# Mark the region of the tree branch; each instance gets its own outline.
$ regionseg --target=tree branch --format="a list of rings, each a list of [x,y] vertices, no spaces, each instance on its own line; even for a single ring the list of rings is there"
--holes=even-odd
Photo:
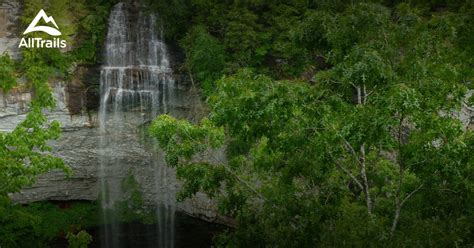
[[[338,168],[340,169],[348,175],[349,175],[349,176],[357,185],[361,190],[364,190],[364,188],[360,181],[351,173],[348,169],[341,165],[339,161],[336,160],[334,161]]]
[[[267,200],[260,192],[250,185],[250,183],[246,181],[241,178],[227,166],[226,165],[225,163],[218,158],[215,157],[212,153],[206,152],[210,157],[223,166],[226,171],[234,177],[241,183],[249,189],[261,199],[265,201],[267,201]]]
[[[368,180],[366,170],[366,162],[365,143],[363,143],[360,148],[361,154],[359,162],[360,162],[361,166],[361,174],[363,181],[364,190],[367,207],[368,214],[371,215],[372,215],[372,202],[370,194]]]
[[[396,206],[394,218],[390,233],[390,236],[394,236],[393,235],[397,227],[399,221],[401,210],[404,204],[416,193],[423,187],[424,183],[421,184],[421,185],[414,190],[409,194],[400,202],[399,197],[397,197],[396,204]]]
[[[400,205],[401,205],[402,208],[403,206],[406,202],[407,201],[415,194],[420,190],[421,190],[424,185],[424,183],[422,183],[418,186],[420,187],[418,187],[405,197],[403,201],[402,201]]]
[[[259,191],[254,188],[246,181],[241,178],[227,166],[226,165],[224,162],[215,156],[213,155],[215,154],[210,153],[208,149],[204,151],[204,152],[215,161],[222,165],[227,172],[237,179],[237,181],[238,181],[248,188],[261,199],[264,201],[268,201],[267,200]],[[194,142],[198,143],[200,143],[187,133],[185,133],[186,136]]]

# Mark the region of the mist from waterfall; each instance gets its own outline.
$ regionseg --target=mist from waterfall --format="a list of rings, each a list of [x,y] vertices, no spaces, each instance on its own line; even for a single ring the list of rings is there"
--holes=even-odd
[[[100,198],[103,214],[104,226],[102,232],[102,247],[117,247],[124,246],[117,235],[124,231],[116,212],[117,204],[127,195],[122,186],[122,181],[133,168],[133,161],[127,161],[120,151],[134,148],[127,147],[126,138],[132,135],[139,136],[139,128],[151,120],[158,114],[168,112],[168,106],[174,99],[172,88],[174,84],[170,67],[166,46],[161,38],[160,29],[156,28],[156,19],[154,15],[144,13],[137,4],[119,3],[112,10],[110,14],[104,54],[104,62],[101,72],[101,94],[99,120],[101,138],[100,139]],[[159,247],[174,247],[174,241],[175,195],[166,190],[169,174],[166,168],[158,165],[156,157],[151,166],[154,166],[154,179],[157,194],[156,207],[156,220],[159,226],[158,241],[155,245]]]

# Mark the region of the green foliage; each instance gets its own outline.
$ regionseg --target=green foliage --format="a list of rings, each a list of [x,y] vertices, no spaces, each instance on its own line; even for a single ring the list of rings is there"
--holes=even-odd
[[[209,78],[202,79],[203,74],[208,76],[210,68],[212,73],[222,71],[221,67],[227,72],[234,72],[243,67],[252,67],[279,77],[297,76],[312,66],[310,64],[324,49],[314,49],[318,45],[312,41],[313,36],[321,24],[317,23],[315,19],[302,21],[307,14],[308,20],[316,5],[307,1],[276,2],[272,3],[261,1],[224,1],[180,0],[166,1],[160,0],[158,1],[149,1],[151,6],[160,16],[160,23],[164,27],[165,37],[172,41],[179,40],[186,53],[186,64],[197,67],[192,70],[207,92],[209,88],[209,80],[215,80],[213,76]],[[207,51],[211,51],[216,61],[210,61]],[[210,66],[200,66],[198,60],[203,61]],[[321,3],[322,8],[328,8],[328,3]],[[223,57],[227,61],[224,66],[221,62]],[[307,29],[308,25],[313,25],[313,29]],[[205,41],[211,41],[207,45]],[[215,69],[217,64],[219,68]]]
[[[44,109],[51,109],[56,105],[49,84],[50,77],[68,77],[74,62],[87,63],[95,63],[97,52],[102,43],[105,32],[107,14],[112,3],[108,1],[76,1],[72,3],[63,0],[43,1],[29,1],[24,2],[21,20],[24,29],[30,23],[39,10],[44,8],[48,14],[53,15],[59,24],[62,34],[61,38],[68,40],[68,46],[79,47],[71,52],[65,52],[58,49],[23,49],[22,54],[22,59],[19,63],[15,63],[6,55],[0,56],[0,89],[5,92],[16,86],[16,75],[23,75],[27,82],[23,87],[29,87],[34,93],[29,112],[24,120],[11,132],[0,132],[0,226],[0,247],[16,247],[20,245],[30,247],[42,247],[59,235],[60,231],[67,230],[72,218],[84,219],[74,215],[75,211],[69,211],[67,215],[51,206],[45,205],[42,213],[35,213],[35,204],[25,208],[11,204],[7,194],[17,192],[24,187],[33,185],[37,176],[53,169],[61,169],[68,175],[72,172],[60,158],[52,156],[49,141],[58,138],[61,130],[59,121],[49,121],[43,113]],[[74,44],[70,38],[82,30],[88,33],[85,40],[77,39],[78,43]],[[47,35],[35,33],[35,37],[42,37]],[[80,212],[84,216],[94,216],[89,213]],[[43,216],[48,213],[53,213],[52,216]]]
[[[193,155],[197,153],[204,152],[207,147],[216,148],[222,146],[224,136],[223,129],[216,128],[209,120],[205,119],[201,122],[199,126],[195,126],[184,120],[177,120],[170,116],[166,115],[162,115],[155,120],[150,128],[150,133],[160,142],[160,146],[170,151],[173,149],[171,153],[167,153],[166,160],[171,166],[178,166],[182,163],[179,159],[191,160]]]
[[[32,53],[25,53],[25,57],[22,62],[24,73],[35,93],[35,98],[31,101],[30,111],[26,117],[13,131],[8,133],[0,132],[0,176],[1,182],[0,195],[5,196],[9,193],[18,192],[23,186],[31,186],[34,182],[37,175],[53,169],[61,169],[68,173],[71,172],[61,159],[55,157],[48,153],[51,149],[47,142],[50,140],[59,138],[60,129],[60,123],[56,121],[49,122],[41,110],[44,108],[52,108],[55,104],[51,91],[48,84],[48,80],[52,72],[52,67],[45,66],[39,61],[46,61],[46,59],[39,57],[40,53],[30,52]]]
[[[474,97],[472,94],[468,99],[467,103],[470,107],[474,106]]]
[[[150,134],[158,140],[161,146],[166,152],[166,162],[177,169],[177,177],[182,179],[189,178],[195,178],[199,180],[189,181],[185,180],[181,191],[178,196],[178,199],[182,200],[193,195],[199,191],[207,192],[210,196],[216,193],[221,182],[226,176],[226,170],[210,163],[202,163],[198,161],[194,162],[195,155],[206,156],[211,149],[221,147],[224,141],[224,133],[222,128],[217,128],[208,119],[203,119],[199,125],[195,126],[184,120],[177,120],[170,116],[166,115],[162,115],[155,120],[150,128]]]
[[[17,247],[21,244],[25,237],[27,238],[31,238],[30,233],[32,226],[40,223],[40,218],[26,212],[22,209],[12,204],[10,199],[6,196],[0,196],[0,226],[3,228],[0,228],[0,240],[2,247]]]
[[[15,68],[13,62],[5,55],[1,57],[0,62],[2,66],[0,73],[0,78],[3,90],[9,90],[16,84],[15,73],[18,69],[27,79],[30,87],[34,90],[35,97],[31,103],[31,110],[24,121],[17,126],[12,133],[0,133],[0,176],[2,183],[0,195],[18,191],[22,187],[32,185],[36,176],[52,169],[62,169],[69,173],[70,171],[61,160],[47,153],[52,148],[47,145],[47,141],[59,137],[60,125],[57,121],[49,122],[42,112],[44,108],[53,108],[55,104],[48,82],[51,76],[67,76],[73,61],[95,59],[94,55],[90,55],[86,58],[63,53],[58,49],[24,49],[23,58],[19,64],[19,68]],[[23,24],[28,25],[39,9],[45,8],[55,16],[57,22],[61,23],[62,38],[66,39],[78,30],[76,23],[87,11],[92,12],[80,23],[85,30],[93,29],[104,36],[106,16],[111,3],[105,2],[95,7],[94,11],[87,10],[85,1],[81,1],[70,4],[62,0],[52,1],[26,1],[21,19]],[[98,14],[102,19],[89,20]],[[96,26],[86,24],[94,22]],[[91,39],[97,39],[93,34]],[[98,39],[93,42],[102,42]]]
[[[87,248],[89,243],[93,242],[92,241],[92,236],[85,231],[83,230],[75,234],[68,232],[68,233],[66,237],[68,239],[69,247],[72,248]]]
[[[22,122],[11,132],[0,132],[0,199],[2,233],[1,234],[2,246],[15,246],[21,242],[25,244],[31,243],[31,247],[39,245],[32,241],[38,241],[51,239],[57,235],[56,230],[43,237],[31,236],[27,229],[41,224],[41,220],[24,209],[14,205],[8,200],[8,194],[20,191],[24,187],[33,185],[37,176],[53,169],[60,169],[70,175],[71,171],[60,158],[55,157],[50,154],[51,148],[48,141],[58,138],[61,130],[59,121],[48,121],[42,109],[51,109],[56,105],[48,82],[53,75],[66,76],[71,63],[70,57],[61,53],[58,49],[25,49],[22,54],[23,59],[16,65],[6,56],[2,56],[0,60],[2,67],[1,72],[2,90],[10,90],[16,83],[15,76],[21,73],[27,80],[25,87],[30,87],[35,94],[30,105],[30,111]],[[25,1],[24,10],[21,20],[24,25],[28,25],[39,9],[49,6],[58,22],[63,23],[69,17],[63,11],[73,10],[76,5],[71,5],[66,8],[66,1],[48,1],[49,5],[41,1]],[[62,26],[61,30],[65,39],[75,30],[74,24]]]
[[[209,95],[215,88],[214,81],[221,77],[225,64],[225,53],[223,47],[217,39],[208,34],[204,27],[199,26],[189,32],[182,41],[182,43],[186,53],[186,63],[192,72],[195,72],[196,79],[202,82],[204,93]]]
[[[30,53],[42,53],[44,57],[50,57],[45,61],[49,65],[59,70],[64,73],[68,70],[72,63],[91,64],[97,63],[106,33],[108,14],[111,8],[117,1],[113,0],[79,0],[72,3],[62,0],[43,1],[31,0],[27,0],[21,17],[22,23],[25,28],[33,19],[39,9],[44,9],[50,15],[54,16],[56,21],[60,27],[62,35],[60,37],[68,41],[68,47],[73,47],[72,51],[65,52],[57,49],[42,49],[24,50]],[[47,34],[41,34],[35,33],[35,37],[43,35],[45,38]]]
[[[465,3],[459,15],[448,13],[427,16],[425,10],[403,3],[390,8],[375,3],[321,4],[303,14],[298,4],[279,5],[250,2],[246,4],[234,4],[222,13],[240,12],[249,20],[229,17],[229,23],[211,23],[203,21],[209,30],[219,26],[232,28],[212,34],[225,42],[227,65],[250,66],[254,69],[238,70],[235,75],[221,77],[208,99],[211,112],[208,119],[198,125],[166,116],[157,117],[150,131],[165,152],[168,163],[177,167],[178,176],[184,183],[181,200],[202,191],[217,200],[220,210],[237,221],[237,229],[220,237],[217,243],[223,246],[253,247],[258,246],[288,246],[292,247],[333,246],[467,246],[472,245],[473,221],[473,161],[470,152],[473,148],[474,136],[471,130],[465,130],[455,113],[460,110],[473,77],[470,57],[466,57],[468,46],[459,41],[469,39],[464,32],[468,29],[470,5]],[[299,80],[278,80],[252,71],[267,72],[272,76],[296,75],[308,66],[316,69],[310,83]],[[303,60],[273,66],[267,71],[265,61],[271,57],[290,60],[299,53]],[[254,33],[271,35],[274,43],[260,51],[266,59],[260,60],[253,52],[265,45],[265,38],[255,38]],[[215,150],[225,146],[227,157],[225,161],[215,157]],[[268,10],[262,6],[269,7],[275,15],[270,17],[265,14],[251,17],[252,13],[264,13]],[[319,54],[325,58],[324,65],[311,60]],[[270,24],[270,31],[259,30],[264,23]],[[241,41],[227,32],[243,34]]]
[[[179,40],[186,54],[185,65],[202,85],[211,109],[210,117],[197,124],[162,115],[153,122],[150,132],[165,152],[168,164],[176,168],[178,178],[184,182],[178,199],[183,200],[201,191],[218,201],[220,212],[236,219],[237,229],[219,237],[218,244],[224,246],[254,247],[373,246],[473,246],[474,228],[474,168],[471,152],[474,147],[474,135],[455,118],[473,81],[473,5],[471,1],[288,1],[245,1],[161,0],[149,2],[151,11],[157,11],[167,39]],[[19,68],[35,91],[31,114],[11,133],[0,133],[0,240],[6,240],[5,246],[25,245],[34,246],[33,239],[51,240],[60,230],[47,228],[41,214],[23,211],[9,202],[7,195],[33,183],[36,175],[53,168],[65,168],[61,161],[50,156],[46,140],[58,138],[59,126],[57,122],[48,122],[41,110],[55,105],[47,82],[50,76],[66,76],[74,62],[91,64],[96,62],[105,35],[107,14],[114,1],[82,0],[70,4],[63,0],[48,1],[25,1],[24,26],[28,24],[41,6],[64,25],[63,38],[79,32],[76,46],[72,52],[62,53],[58,50],[27,50]],[[122,183],[125,199],[119,203],[120,214],[129,222],[146,216],[139,184],[131,174]],[[1,90],[8,90],[15,86],[15,65],[5,55],[0,60]],[[65,222],[46,216],[58,227],[65,226]],[[87,235],[75,236],[69,234],[70,239],[88,240]],[[221,149],[226,149],[226,160],[217,155]]]
[[[52,169],[61,169],[69,171],[61,159],[55,157],[45,152],[52,150],[47,143],[48,140],[58,138],[60,128],[58,122],[52,122],[45,126],[46,118],[42,113],[40,109],[34,108],[27,116],[25,120],[21,123],[10,133],[0,133],[0,176],[1,182],[0,195],[4,196],[8,193],[17,192],[24,186],[30,186],[34,183],[36,176]]]
[[[22,23],[22,28],[26,28],[29,25],[40,9],[44,9],[48,14],[54,16],[55,20],[58,24],[61,31],[61,35],[60,38],[67,40],[70,45],[71,39],[70,37],[75,34],[78,30],[75,20],[75,15],[80,13],[81,3],[84,1],[77,1],[71,5],[68,1],[62,0],[25,0],[22,15],[20,19]],[[48,37],[48,34],[38,33],[34,33],[34,37],[41,37],[45,38]],[[46,49],[49,50],[57,50],[55,49]]]
[[[43,108],[53,108],[55,104],[48,82],[49,78],[53,72],[57,65],[48,60],[48,53],[31,51],[32,52],[25,52],[21,65],[24,74],[35,93],[35,96],[31,103],[30,110],[25,119],[10,133],[0,132],[0,176],[1,182],[0,195],[5,197],[8,193],[17,192],[24,186],[31,186],[35,181],[36,176],[53,169],[61,169],[67,173],[71,171],[60,158],[57,158],[48,153],[52,149],[48,144],[49,140],[57,139],[61,130],[59,121],[48,121],[46,117],[42,112]]]
[[[79,2],[75,4],[82,4],[83,11],[78,19],[78,25],[80,30],[79,41],[79,45],[72,53],[74,58],[78,63],[89,64],[96,64],[100,56],[100,52],[105,40],[107,26],[108,14],[111,8],[116,1],[112,0],[111,1],[103,0],[84,0],[83,2]]]
[[[232,59],[238,66],[256,64],[260,61],[254,61],[254,54],[259,44],[259,35],[263,35],[258,31],[262,29],[257,22],[257,15],[250,11],[245,7],[234,4],[228,12],[227,16],[226,31],[224,35],[224,42],[226,47],[233,56]]]
[[[0,224],[2,227],[0,230],[0,240],[2,247],[43,247],[47,246],[54,240],[70,232],[74,233],[83,228],[87,228],[97,225],[98,221],[98,205],[89,203],[72,203],[68,208],[60,209],[57,205],[47,202],[39,202],[24,206],[8,204],[0,204]],[[82,234],[78,238],[84,241],[86,235]]]
[[[188,0],[145,0],[144,3],[149,7],[148,11],[155,13],[157,13],[159,27],[166,31],[164,38],[169,41],[177,41],[183,38],[186,33],[182,31],[185,30],[190,26],[189,20],[189,16],[193,13],[190,13],[190,4]]]
[[[16,84],[16,80],[14,62],[13,62],[8,54],[4,54],[0,56],[0,89],[5,92],[6,92],[13,88]]]
[[[123,194],[122,199],[116,202],[116,205],[114,210],[120,221],[125,222],[139,221],[143,223],[149,223],[153,221],[154,213],[148,209],[145,205],[141,190],[141,187],[139,183],[135,178],[131,171],[129,171],[128,176],[123,179],[121,183],[121,187]]]
[[[147,1],[153,11],[159,13],[159,22],[164,29],[165,36],[169,41],[188,40],[180,43],[186,52],[187,62],[195,60],[189,56],[207,50],[202,46],[190,46],[189,40],[195,38],[197,27],[215,38],[217,42],[223,46],[225,60],[224,73],[235,72],[240,68],[250,67],[278,79],[309,77],[330,62],[335,63],[341,61],[355,43],[371,43],[371,46],[383,46],[385,41],[392,42],[393,24],[426,23],[425,19],[430,17],[432,12],[439,13],[460,24],[457,42],[464,47],[465,60],[472,60],[470,40],[472,36],[472,3],[468,1],[322,1],[278,1],[268,2],[256,0],[248,1],[226,1],[178,0],[168,1],[161,0],[157,1]],[[209,71],[208,67],[203,66],[192,71],[207,92],[209,81],[201,79],[198,75]],[[415,33],[398,37],[410,41]],[[386,45],[384,52],[393,52]],[[453,16],[448,11],[457,12]],[[473,68],[465,68],[472,73]],[[386,3],[387,8],[379,3]],[[220,61],[220,55],[215,57]]]

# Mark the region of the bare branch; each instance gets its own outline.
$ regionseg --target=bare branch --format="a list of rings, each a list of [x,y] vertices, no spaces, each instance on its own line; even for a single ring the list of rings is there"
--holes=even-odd
[[[440,191],[445,191],[450,192],[456,194],[460,193],[459,192],[451,189],[443,188],[437,189]]]
[[[368,213],[370,215],[372,215],[372,201],[371,199],[369,185],[366,170],[366,160],[365,143],[363,143],[360,148],[361,153],[360,160],[361,170],[361,174],[363,181],[364,190],[366,201]]]
[[[341,137],[344,142],[346,149],[349,150],[350,153],[352,153],[355,159],[359,164],[360,165],[362,165],[359,157],[352,146],[345,138]]]
[[[346,168],[340,164],[340,162],[336,160],[334,161],[338,168],[340,169],[348,175],[350,176],[350,177],[357,185],[361,190],[364,190],[364,188],[360,181]]]
[[[218,158],[214,156],[215,155],[209,152],[206,152],[207,154],[211,156],[213,160],[214,160],[224,167],[225,170],[234,177],[241,183],[249,189],[261,199],[265,201],[266,201],[266,198],[257,190],[248,182],[244,180],[240,177],[225,164],[227,163],[225,163]]]
[[[421,185],[414,190],[409,194],[400,202],[400,196],[398,193],[396,200],[396,204],[395,213],[391,229],[390,234],[392,237],[397,227],[399,221],[401,210],[404,204],[415,194],[423,187],[424,183],[422,183]]]
[[[407,201],[415,194],[420,190],[421,190],[424,185],[424,183],[423,183],[418,186],[420,187],[418,187],[409,194],[404,198],[400,205],[402,207],[406,202]]]

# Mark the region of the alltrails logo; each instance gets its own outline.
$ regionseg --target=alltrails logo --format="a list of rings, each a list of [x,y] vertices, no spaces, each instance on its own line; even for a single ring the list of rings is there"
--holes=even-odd
[[[44,32],[52,36],[57,36],[62,35],[53,17],[51,16],[48,17],[44,10],[42,8],[27,28],[23,34],[27,34],[33,32],[37,32],[39,31]],[[52,40],[48,39],[38,38],[22,38],[19,45],[19,48],[23,47],[28,48],[66,48],[66,41],[59,38],[53,38]],[[55,27],[45,26],[37,26],[41,19],[46,23],[52,23]]]

